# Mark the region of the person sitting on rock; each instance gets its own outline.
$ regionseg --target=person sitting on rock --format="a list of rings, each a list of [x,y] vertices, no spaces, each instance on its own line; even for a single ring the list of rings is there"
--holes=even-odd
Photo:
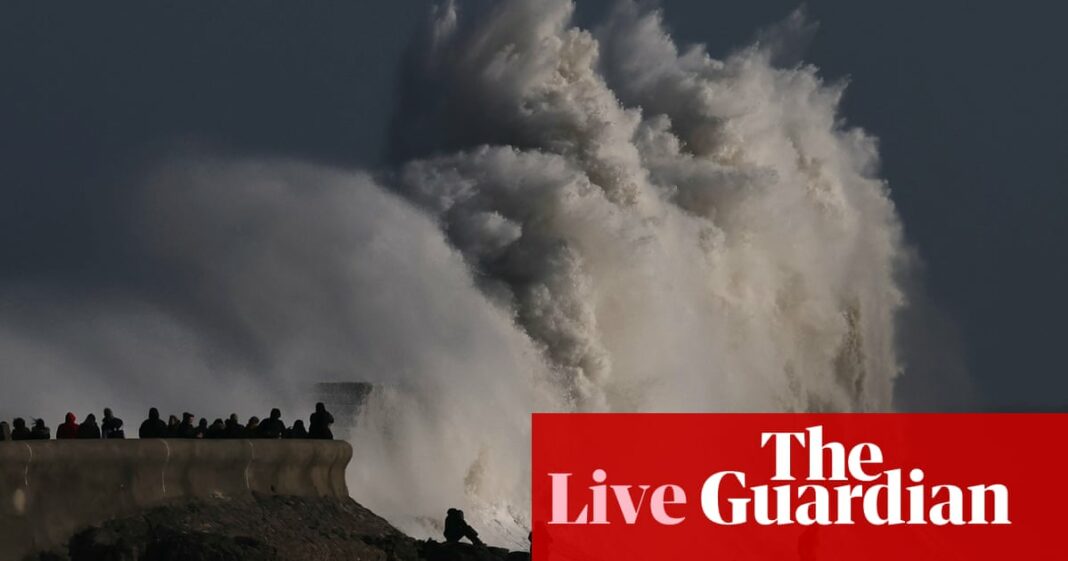
[[[77,439],[101,439],[101,431],[98,425],[94,414],[89,414],[84,421],[79,427],[77,433]]]
[[[295,421],[293,426],[286,432],[286,438],[295,439],[304,439],[308,438],[308,433],[304,425],[303,421],[299,419]]]
[[[76,421],[76,417],[72,412],[68,412],[65,418],[65,422],[60,425],[57,429],[56,436],[57,439],[76,439],[78,434],[79,425]]]
[[[31,439],[36,440],[47,440],[51,439],[51,433],[50,428],[46,426],[43,419],[35,419],[31,434]]]
[[[240,439],[245,438],[246,434],[245,428],[240,423],[236,414],[232,414],[225,423],[226,426],[223,438],[232,439]]]
[[[104,439],[125,439],[122,420],[114,416],[110,408],[105,408],[103,412],[103,419],[101,425],[101,434]]]
[[[281,414],[278,408],[272,409],[269,417],[259,424],[259,437],[264,438],[275,439],[282,438],[285,432],[285,426],[281,418]]]
[[[483,542],[478,538],[478,533],[471,526],[466,523],[462,510],[451,508],[448,509],[444,527],[444,535],[447,543],[457,543],[463,538],[467,538],[475,545],[483,546]]]
[[[13,428],[11,432],[11,439],[16,441],[29,440],[33,438],[32,432],[27,428],[25,420],[22,418],[16,418],[13,422]]]
[[[316,411],[310,416],[309,437],[313,439],[333,439],[333,435],[330,427],[334,422],[334,418],[326,409],[324,403],[320,402],[316,404]]]
[[[166,438],[168,435],[168,428],[166,424],[160,417],[159,411],[155,408],[151,408],[149,412],[149,417],[141,425],[139,431],[139,438],[145,439],[148,438]]]

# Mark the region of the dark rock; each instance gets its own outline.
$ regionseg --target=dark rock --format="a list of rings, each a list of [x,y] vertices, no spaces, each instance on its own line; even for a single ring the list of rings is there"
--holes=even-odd
[[[360,538],[369,545],[378,548],[385,554],[388,561],[420,561],[419,549],[417,546],[416,541],[406,536],[364,536]]]
[[[350,499],[284,497],[257,495],[252,498],[204,500],[155,508],[135,517],[109,521],[98,527],[85,530],[74,536],[69,542],[69,561],[457,561],[529,561],[529,555],[492,547],[442,543],[431,540],[420,542],[402,533],[387,522]]]
[[[34,556],[30,556],[26,558],[26,561],[70,561],[67,551],[63,550],[55,550],[42,552]]]
[[[111,528],[91,528],[76,535],[70,540],[69,549],[69,554],[71,561],[138,561],[139,551],[132,541],[137,541],[140,536],[123,535]]]
[[[241,536],[232,537],[201,532],[175,533],[166,532],[162,535],[155,536],[145,549],[138,561],[278,561],[279,557],[275,549],[255,539]]]
[[[509,554],[508,550],[500,548],[474,545],[466,543],[443,543],[430,540],[421,542],[420,553],[423,560],[428,561],[504,561]]]

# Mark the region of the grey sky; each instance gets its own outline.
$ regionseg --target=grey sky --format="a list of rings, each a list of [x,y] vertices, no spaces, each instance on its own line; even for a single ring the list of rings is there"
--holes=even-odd
[[[385,151],[400,56],[430,2],[335,2],[242,3],[114,3],[107,10],[94,3],[9,3],[0,9],[0,197],[0,292],[31,285],[70,298],[121,292],[159,273],[143,263],[131,268],[126,257],[137,251],[112,216],[124,209],[117,201],[124,181],[173,143],[196,143],[221,153],[282,155],[346,166],[376,166]],[[1065,315],[1068,247],[1065,126],[1068,89],[1060,58],[1068,51],[1061,27],[1068,10],[1055,3],[862,2],[808,1],[808,14],[821,25],[804,55],[830,80],[849,78],[843,117],[880,138],[884,169],[910,241],[922,258],[923,307],[903,321],[904,358],[910,375],[900,385],[904,404],[920,408],[1047,409],[1068,405],[1068,383],[1059,353]],[[742,45],[797,7],[796,1],[691,2],[664,0],[665,18],[680,42],[703,42],[717,55]],[[611,2],[579,0],[579,20],[592,25]],[[968,372],[975,392],[962,399],[961,372]]]

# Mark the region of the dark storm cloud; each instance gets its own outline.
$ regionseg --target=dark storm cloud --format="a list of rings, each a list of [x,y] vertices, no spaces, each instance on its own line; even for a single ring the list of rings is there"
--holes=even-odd
[[[142,2],[96,3],[62,2],[45,4],[8,3],[0,16],[0,59],[5,87],[1,88],[0,185],[6,202],[0,208],[0,279],[28,278],[77,286],[115,275],[128,233],[117,229],[126,196],[122,182],[147,159],[164,152],[177,139],[211,144],[217,152],[300,155],[315,160],[354,163],[375,161],[384,132],[398,52],[423,6],[419,3],[388,8],[378,3],[326,2],[305,5],[287,2],[146,4]]]
[[[0,12],[0,62],[5,86],[0,89],[0,318],[4,335],[3,361],[4,405],[20,404],[22,414],[42,413],[77,403],[128,402],[154,395],[177,406],[213,399],[218,402],[248,390],[226,382],[229,372],[269,371],[264,349],[278,344],[269,320],[255,326],[233,315],[241,299],[284,300],[270,281],[248,282],[238,294],[227,293],[225,269],[241,261],[249,274],[273,274],[251,262],[267,241],[248,238],[243,245],[208,213],[189,214],[186,207],[162,208],[147,199],[164,180],[158,166],[201,153],[266,156],[284,154],[348,165],[377,160],[399,52],[422,4],[388,7],[331,1],[304,6],[281,2],[148,5],[139,1],[96,5],[64,1],[46,5],[8,4]],[[299,215],[300,202],[288,201],[308,247],[292,260],[321,261],[321,271],[331,268],[326,252],[338,235],[324,235],[329,222],[309,223]],[[218,236],[193,257],[173,246],[191,232]],[[305,305],[343,297],[337,287],[318,285],[311,274]],[[309,366],[323,378],[337,377],[338,364],[327,361]],[[227,197],[186,199],[185,204],[221,208]],[[250,208],[245,226],[258,235],[256,220],[268,219]],[[351,348],[350,342],[322,341],[332,348]],[[257,308],[285,313],[277,302]],[[322,176],[308,170],[303,180],[313,182]],[[299,318],[289,317],[293,330],[302,328]],[[207,383],[218,391],[202,398]]]

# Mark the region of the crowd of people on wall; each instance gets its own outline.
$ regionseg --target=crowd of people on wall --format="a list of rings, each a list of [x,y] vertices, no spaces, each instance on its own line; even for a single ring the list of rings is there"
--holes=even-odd
[[[209,424],[205,417],[196,422],[193,413],[183,413],[180,420],[173,414],[164,422],[157,408],[151,408],[147,419],[140,424],[137,436],[142,439],[158,438],[181,439],[333,439],[331,427],[335,420],[322,403],[318,403],[306,427],[303,420],[297,420],[290,426],[285,425],[279,409],[272,409],[269,416],[262,421],[254,415],[243,425],[236,414],[231,414],[225,421],[219,417]],[[74,413],[67,413],[64,422],[57,427],[55,436],[56,440],[77,439],[123,439],[127,437],[122,420],[114,415],[110,408],[104,408],[102,418],[98,424],[95,414],[88,414],[80,424]],[[36,419],[30,427],[23,418],[15,418],[10,426],[7,422],[0,422],[0,441],[48,440],[52,438],[50,429],[42,419]]]

